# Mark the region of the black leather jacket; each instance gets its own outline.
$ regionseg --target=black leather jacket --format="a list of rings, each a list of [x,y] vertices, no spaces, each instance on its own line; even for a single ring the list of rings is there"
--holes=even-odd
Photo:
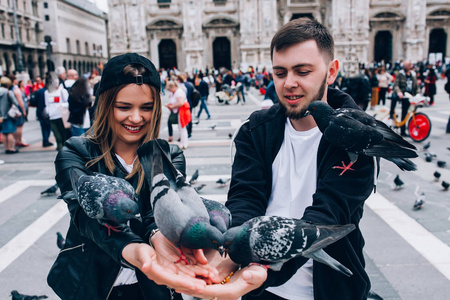
[[[145,182],[138,196],[143,221],[131,220],[130,226],[120,232],[111,232],[109,236],[107,228],[99,224],[97,220],[89,218],[76,200],[66,200],[71,218],[64,248],[60,252],[49,273],[47,280],[49,285],[61,299],[107,299],[120,269],[127,266],[122,260],[121,253],[123,248],[132,242],[147,243],[151,231],[156,228],[150,203],[150,192],[148,186]],[[97,145],[84,137],[73,137],[67,141],[55,159],[56,180],[62,193],[72,190],[69,173],[72,167],[86,169],[85,164],[92,159],[99,156],[101,152]],[[136,273],[140,287],[146,297],[153,299],[170,299],[170,291],[164,286],[158,286],[136,268]],[[158,140],[176,168],[185,174],[185,159],[182,151],[175,145],[169,145],[165,140]],[[123,178],[128,174],[114,155],[116,168],[114,174],[110,173],[102,160],[88,169],[92,171]],[[136,188],[138,180],[136,175],[128,181]]]

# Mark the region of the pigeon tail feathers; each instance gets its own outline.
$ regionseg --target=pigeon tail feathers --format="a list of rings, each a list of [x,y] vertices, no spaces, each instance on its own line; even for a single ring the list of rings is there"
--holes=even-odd
[[[353,274],[351,271],[336,260],[330,256],[322,249],[319,250],[311,253],[307,255],[303,254],[303,256],[313,259],[326,265],[339,272],[348,277],[352,276]]]
[[[385,158],[388,160],[392,162],[398,166],[402,171],[416,171],[417,169],[417,165],[410,160],[406,158]]]
[[[305,256],[309,254],[325,247],[339,240],[347,235],[357,227],[353,224],[347,224],[345,225],[316,225],[318,231],[318,235],[319,235],[309,248],[303,251],[301,254]]]

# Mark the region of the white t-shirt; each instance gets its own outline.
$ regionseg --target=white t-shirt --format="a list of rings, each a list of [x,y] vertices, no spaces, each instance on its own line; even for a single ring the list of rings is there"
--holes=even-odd
[[[271,216],[280,216],[300,219],[303,215],[306,208],[312,204],[312,196],[316,190],[317,164],[317,154],[318,148],[322,134],[317,126],[310,130],[301,132],[294,129],[287,117],[285,125],[284,141],[272,165],[272,171],[273,175],[272,184],[272,193],[270,197],[266,215]],[[307,300],[313,300],[313,278],[312,261],[310,258],[294,275],[291,279],[281,286],[271,287],[267,289],[270,292],[286,299]]]
[[[176,88],[178,89],[174,92],[176,93],[172,93],[169,98],[169,103],[172,104],[177,104],[178,100],[176,100],[180,97],[184,98],[184,102],[187,101],[186,94],[181,88]],[[176,109],[172,109],[173,114],[178,112],[178,108],[174,108]]]
[[[130,285],[138,282],[136,275],[135,270],[121,267],[121,268],[117,277],[113,285],[113,286]],[[136,159],[133,162],[133,164],[129,165],[118,155],[116,153],[116,156],[126,171],[129,173],[132,171],[134,163]]]
[[[62,87],[62,85],[56,90],[50,93],[47,89],[45,92],[45,98],[46,110],[49,116],[49,120],[54,120],[62,118],[62,109],[68,109],[68,94],[67,90]]]

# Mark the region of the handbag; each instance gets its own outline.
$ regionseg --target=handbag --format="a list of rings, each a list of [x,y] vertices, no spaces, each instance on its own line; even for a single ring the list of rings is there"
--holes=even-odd
[[[168,118],[168,122],[171,124],[178,124],[178,111],[177,113],[173,113],[171,110],[169,117]]]
[[[17,106],[13,104],[9,110],[7,114],[8,114],[9,117],[13,119],[17,119],[21,117],[22,115],[22,114],[18,107]]]

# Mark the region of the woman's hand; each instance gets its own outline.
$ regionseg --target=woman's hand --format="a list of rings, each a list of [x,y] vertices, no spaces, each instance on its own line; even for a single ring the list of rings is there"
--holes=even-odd
[[[206,286],[202,292],[198,293],[188,289],[185,290],[181,289],[176,289],[177,292],[186,294],[205,299],[226,300],[234,300],[261,286],[267,278],[267,270],[263,266],[257,265],[252,265],[239,270],[229,278],[229,282],[224,284],[215,284]]]
[[[203,268],[197,267],[197,268],[185,266],[184,264],[176,264],[172,261],[167,259],[154,250],[150,245],[142,243],[130,243],[122,250],[122,257],[129,263],[138,268],[151,280],[160,285],[166,285],[176,290],[188,290],[192,293],[202,293],[206,285],[205,281],[201,279],[197,279],[196,276],[203,277],[208,277],[211,273]]]

